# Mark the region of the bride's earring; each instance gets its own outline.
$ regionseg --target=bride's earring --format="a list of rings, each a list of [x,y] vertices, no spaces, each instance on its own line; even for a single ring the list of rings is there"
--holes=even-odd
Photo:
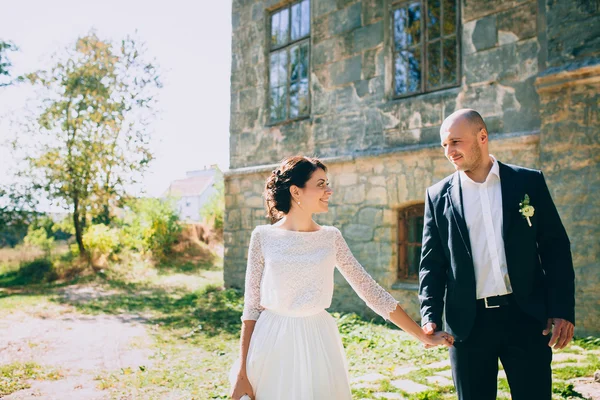
[[[300,205],[300,203],[301,202],[297,201],[297,204]]]

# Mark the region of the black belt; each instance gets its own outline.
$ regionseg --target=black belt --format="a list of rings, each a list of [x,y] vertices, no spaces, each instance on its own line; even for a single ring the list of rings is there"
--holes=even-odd
[[[493,296],[480,299],[477,300],[477,304],[485,308],[498,308],[510,305],[512,298],[512,294],[508,294],[500,296]]]

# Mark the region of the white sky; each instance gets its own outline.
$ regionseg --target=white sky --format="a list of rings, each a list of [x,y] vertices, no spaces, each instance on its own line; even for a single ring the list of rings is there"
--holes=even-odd
[[[229,167],[229,125],[231,34],[231,0],[52,0],[0,0],[0,39],[15,42],[20,51],[8,53],[13,64],[13,75],[50,67],[50,57],[93,29],[100,38],[118,40],[129,34],[134,34],[146,43],[148,57],[154,57],[161,68],[164,87],[160,92],[160,115],[155,124],[153,148],[156,156],[144,180],[144,190],[149,195],[156,196],[161,194],[172,180],[185,177],[185,171],[199,169],[216,163],[223,171]],[[27,99],[33,95],[33,91],[25,85],[0,89],[0,183],[10,183],[14,161],[4,143],[11,134],[10,118],[24,108]]]

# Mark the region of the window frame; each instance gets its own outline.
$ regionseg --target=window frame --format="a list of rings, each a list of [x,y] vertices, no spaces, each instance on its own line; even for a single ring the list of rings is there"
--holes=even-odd
[[[266,127],[282,125],[310,118],[311,114],[311,82],[312,60],[312,35],[313,27],[312,22],[313,4],[312,0],[308,0],[310,13],[309,18],[309,34],[293,40],[292,39],[292,14],[291,9],[296,4],[302,3],[304,0],[291,0],[282,5],[266,11],[266,39],[267,41],[265,62],[266,66],[266,77],[265,81],[266,101],[265,109],[266,113]],[[307,42],[308,71],[307,72],[308,85],[307,98],[307,113],[293,117],[289,117],[290,103],[289,89],[291,77],[291,54],[289,49],[296,45],[300,46]],[[271,86],[270,77],[271,67],[270,58],[272,53],[278,52],[286,49],[287,56],[286,83],[286,118],[279,120],[271,120]],[[273,47],[271,35],[273,15],[285,9],[288,9],[288,27],[289,27],[285,44]]]
[[[456,83],[443,85],[432,89],[427,89],[428,71],[428,61],[426,53],[428,41],[427,34],[427,13],[423,11],[427,9],[429,0],[390,0],[387,9],[386,21],[389,25],[387,31],[389,39],[386,47],[389,49],[390,65],[387,72],[390,73],[389,88],[389,99],[394,100],[423,95],[453,88],[460,87],[462,78],[462,29],[461,10],[462,0],[456,0],[456,49],[457,59],[456,72],[457,76]],[[420,35],[420,50],[421,74],[420,91],[401,94],[396,94],[395,87],[396,80],[395,67],[395,56],[398,52],[396,50],[394,32],[394,11],[403,6],[408,6],[413,3],[419,3],[423,17]],[[441,43],[444,38],[443,27],[440,27],[440,36],[432,41]],[[441,59],[443,64],[443,49],[440,45]],[[440,12],[440,18],[443,22],[443,6]]]
[[[413,275],[409,275],[410,266],[408,264],[408,248],[409,246],[422,248],[422,237],[419,242],[408,242],[408,222],[410,218],[419,217],[424,217],[424,213],[425,203],[417,203],[398,209],[397,222],[397,277],[397,281],[408,283],[418,283],[418,267],[416,273]]]

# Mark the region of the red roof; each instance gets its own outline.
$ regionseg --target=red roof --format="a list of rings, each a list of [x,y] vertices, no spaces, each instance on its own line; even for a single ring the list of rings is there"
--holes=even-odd
[[[195,176],[187,178],[173,181],[162,197],[170,196],[175,197],[190,197],[199,196],[214,183],[214,176]]]

